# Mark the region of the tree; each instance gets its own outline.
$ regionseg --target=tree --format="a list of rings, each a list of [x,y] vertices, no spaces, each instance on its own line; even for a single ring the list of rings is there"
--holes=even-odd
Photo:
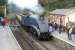
[[[8,2],[8,0],[0,0],[0,5],[6,5]]]
[[[9,3],[7,7],[7,11],[8,15],[7,13],[8,17],[8,18],[12,19],[15,18],[16,13],[17,14],[20,14],[21,13],[21,9],[15,4],[13,3]]]
[[[7,8],[9,11],[7,12],[12,13],[20,13],[21,9],[15,4],[13,3],[9,3]]]
[[[48,0],[39,0],[39,4],[44,7],[46,7],[48,4]]]
[[[56,0],[56,1],[54,1],[53,0],[51,1],[51,0],[48,0],[49,2],[48,3],[49,4],[49,8],[50,10],[54,10],[54,9],[69,8],[75,6],[75,0]],[[53,1],[53,2],[52,2]]]
[[[8,0],[0,0],[0,16],[2,16],[6,15],[5,11],[5,7],[6,9],[7,7]]]

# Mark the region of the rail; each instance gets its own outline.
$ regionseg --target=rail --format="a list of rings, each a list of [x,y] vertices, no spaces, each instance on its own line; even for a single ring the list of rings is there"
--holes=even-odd
[[[24,39],[26,43],[27,42],[32,49],[33,50],[48,50],[46,49],[35,41],[32,37],[29,36],[27,32],[25,32],[25,30],[19,25],[10,25],[10,27],[14,27],[13,31],[14,30],[17,28],[22,29],[19,31],[22,31],[21,35]]]

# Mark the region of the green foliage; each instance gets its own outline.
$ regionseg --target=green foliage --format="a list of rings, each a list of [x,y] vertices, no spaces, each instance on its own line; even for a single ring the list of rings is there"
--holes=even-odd
[[[51,10],[64,8],[69,8],[75,6],[75,0],[54,0],[53,2],[50,0],[49,1],[49,9]]]
[[[8,0],[0,0],[0,5],[4,5],[7,4]]]
[[[4,12],[5,6],[4,8],[5,4],[7,7],[8,0],[0,0],[0,16],[4,16]]]
[[[7,5],[7,11],[8,15],[10,13],[16,13],[14,14],[19,13],[20,13],[21,9],[15,4],[13,3],[11,3]]]

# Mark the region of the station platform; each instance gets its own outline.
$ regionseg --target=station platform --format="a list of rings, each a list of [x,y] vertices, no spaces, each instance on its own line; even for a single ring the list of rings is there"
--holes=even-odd
[[[60,35],[58,31],[54,31],[53,33],[52,31],[52,35],[55,39],[55,42],[61,46],[64,46],[62,47],[67,49],[65,50],[75,50],[75,35],[72,35],[72,40],[70,40],[69,41],[68,36],[66,32],[61,32],[61,33]]]
[[[0,50],[22,50],[20,46],[14,36],[9,26],[3,26],[5,27],[1,26],[0,27]]]

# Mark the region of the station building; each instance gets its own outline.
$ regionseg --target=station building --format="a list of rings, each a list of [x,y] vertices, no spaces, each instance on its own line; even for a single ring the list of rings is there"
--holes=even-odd
[[[51,11],[48,17],[48,21],[50,22],[54,22],[58,24],[58,25],[63,24],[61,25],[66,26],[68,24],[74,23],[75,21],[75,9],[55,9],[57,10],[53,10],[52,13]]]

